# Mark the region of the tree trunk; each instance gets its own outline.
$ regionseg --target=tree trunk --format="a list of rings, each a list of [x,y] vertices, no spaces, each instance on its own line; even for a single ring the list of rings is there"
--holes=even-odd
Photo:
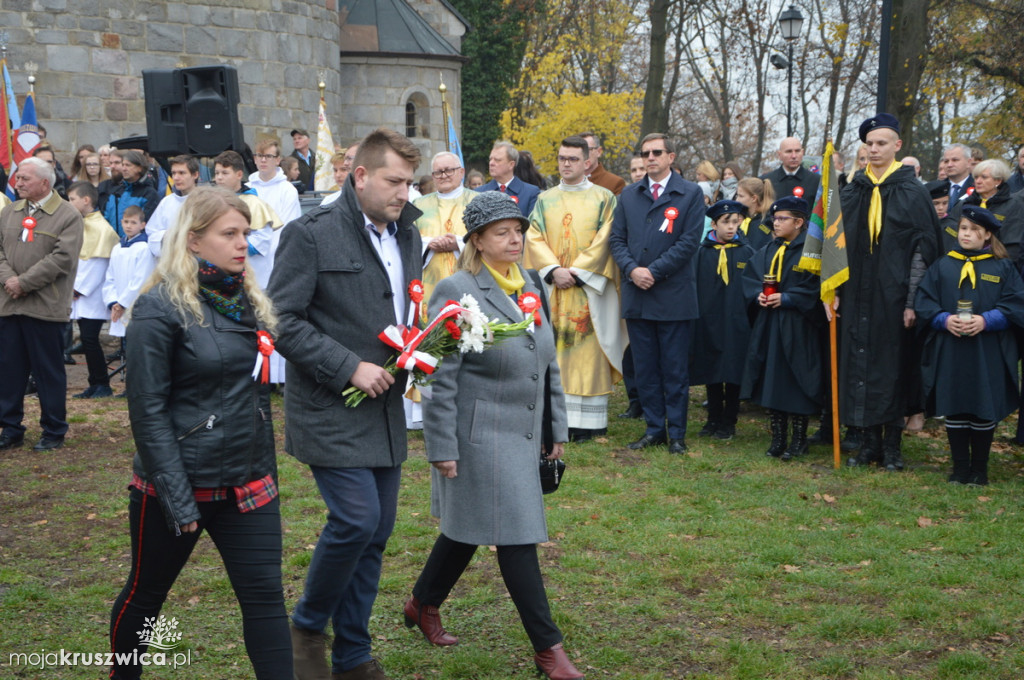
[[[927,17],[929,0],[893,0],[893,38],[891,46],[887,90],[887,109],[899,119],[904,152],[908,154],[913,147],[913,126],[920,102],[919,92],[928,46],[928,34]]]
[[[640,139],[652,132],[666,132],[667,123],[663,101],[663,92],[666,70],[665,51],[667,36],[667,27],[668,11],[672,0],[652,0],[649,13],[651,25],[650,38],[650,58],[641,129]]]

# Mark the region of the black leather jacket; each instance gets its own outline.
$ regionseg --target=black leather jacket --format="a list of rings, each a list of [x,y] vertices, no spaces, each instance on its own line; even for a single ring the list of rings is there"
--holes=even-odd
[[[141,296],[135,301],[126,333],[127,371],[127,394],[131,426],[137,450],[133,470],[155,487],[169,527],[177,533],[180,526],[200,518],[192,489],[239,486],[277,472],[268,388],[251,377],[257,355],[256,330],[228,319],[203,302],[204,325],[185,324],[160,285]]]

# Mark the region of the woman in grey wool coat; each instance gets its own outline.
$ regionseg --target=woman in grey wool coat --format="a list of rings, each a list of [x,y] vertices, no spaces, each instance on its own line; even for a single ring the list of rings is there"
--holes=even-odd
[[[480,545],[496,545],[500,571],[534,648],[537,668],[552,680],[568,680],[585,677],[571,663],[562,646],[562,635],[552,619],[539,565],[536,544],[548,540],[539,473],[545,373],[550,383],[554,442],[548,458],[561,458],[568,430],[553,334],[545,317],[532,333],[508,339],[483,352],[446,357],[433,377],[432,398],[423,400],[424,432],[428,460],[432,463],[431,512],[440,518],[440,534],[404,608],[407,627],[418,626],[428,641],[439,646],[455,645],[458,640],[443,628],[438,611]],[[487,317],[516,323],[524,318],[517,299],[523,293],[543,294],[519,264],[529,221],[522,217],[513,198],[499,192],[483,192],[465,208],[464,221],[467,232],[458,272],[437,284],[429,304],[434,314],[449,300],[472,294]]]

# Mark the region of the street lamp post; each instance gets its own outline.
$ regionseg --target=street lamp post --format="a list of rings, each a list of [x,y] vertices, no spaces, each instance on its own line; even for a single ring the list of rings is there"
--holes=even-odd
[[[793,42],[800,37],[804,17],[796,6],[791,5],[780,14],[778,21],[781,33],[788,46],[788,86],[787,109],[787,137],[791,137],[793,133],[792,104],[793,98]]]

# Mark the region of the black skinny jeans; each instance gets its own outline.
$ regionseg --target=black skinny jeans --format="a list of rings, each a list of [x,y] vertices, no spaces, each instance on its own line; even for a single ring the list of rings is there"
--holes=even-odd
[[[543,651],[562,641],[562,634],[553,621],[541,573],[535,544],[497,546],[497,557],[500,571],[508,591],[519,613],[522,622],[536,652]],[[455,541],[440,533],[412,592],[422,605],[441,606],[468,565],[478,546]]]
[[[177,536],[168,527],[158,500],[133,488],[130,492],[129,516],[131,532],[132,563],[126,584],[114,604],[111,616],[111,647],[115,653],[130,653],[138,646],[140,655],[147,650],[138,643],[145,617],[157,617],[170,589],[194,548],[202,531],[208,532],[220,553],[241,609],[245,646],[258,680],[280,680],[293,677],[291,640],[283,594],[281,570],[282,543],[279,498],[260,508],[244,513],[239,512],[234,499],[199,504],[198,531]],[[141,666],[113,666],[109,677],[119,680],[135,680],[141,676]],[[190,644],[187,619],[182,619],[183,644]]]
[[[109,386],[106,361],[99,339],[100,332],[105,320],[84,319],[78,319],[80,338],[88,369],[88,381],[90,386]]]

